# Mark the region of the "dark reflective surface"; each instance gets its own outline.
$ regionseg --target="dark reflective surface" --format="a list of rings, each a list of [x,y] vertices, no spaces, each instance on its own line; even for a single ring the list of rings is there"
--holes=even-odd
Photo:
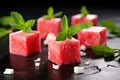
[[[109,80],[112,80],[114,78],[115,80],[119,80],[120,76],[119,72],[120,66],[118,62],[114,60],[110,61],[106,61],[102,58],[98,57],[89,49],[86,50],[87,55],[85,56],[87,57],[81,57],[81,63],[79,64],[75,64],[65,65],[61,66],[58,70],[53,69],[52,66],[53,64],[55,64],[48,60],[47,55],[48,57],[48,47],[43,45],[42,48],[42,52],[39,53],[31,56],[27,57],[18,56],[9,54],[9,51],[5,49],[7,49],[7,47],[3,47],[1,52],[2,54],[0,55],[4,57],[1,58],[1,63],[0,68],[1,72],[0,75],[0,79],[7,80],[80,80],[96,80],[96,79],[100,80],[102,79],[107,80],[109,76],[110,77],[112,78]],[[83,66],[85,67],[85,71],[84,74],[74,74],[73,66]],[[5,75],[1,73],[6,69],[4,68],[11,68],[15,70],[15,73],[12,75]],[[38,58],[41,58],[40,66],[39,67],[35,67],[35,65],[34,60]],[[85,64],[89,59],[90,63],[87,67]],[[9,45],[8,44],[7,42],[5,46]],[[104,77],[100,77],[103,76],[104,74]],[[3,43],[5,41],[4,39]],[[2,47],[4,44],[2,45],[1,43]],[[112,67],[115,66],[117,67]],[[7,37],[6,39],[8,39]],[[113,73],[114,71],[114,75]],[[112,76],[110,76],[111,74]],[[117,77],[113,77],[115,76]],[[111,65],[113,66],[110,66]]]
[[[89,49],[86,51],[87,55],[86,57],[82,57],[81,59],[81,63],[80,64],[76,64],[64,65],[59,68],[59,70],[54,70],[52,67],[52,62],[48,60],[48,50],[47,46],[42,45],[42,51],[39,53],[29,57],[23,57],[14,55],[10,55],[9,51],[9,47],[8,36],[4,37],[5,38],[0,39],[0,80],[120,80],[120,68],[119,62],[118,62],[114,60],[105,61],[105,59],[98,57]],[[99,18],[99,21],[103,19],[109,19],[115,21],[119,26],[120,18],[120,11],[117,11],[119,10],[113,8],[109,9],[98,7],[99,8],[93,7],[89,7],[91,13],[95,13],[98,14]],[[6,7],[2,9],[1,15],[8,15],[8,13],[12,10],[16,10],[22,13],[25,17],[26,18],[33,18],[33,17],[37,19],[38,17],[42,16],[42,14],[46,13],[46,7],[42,8],[43,7],[38,8],[40,7],[32,8],[34,7],[27,8],[21,9],[23,8],[12,8],[8,9]],[[69,21],[70,23],[70,17],[75,14],[78,13],[80,6],[78,7],[71,6],[65,7],[57,7],[59,6],[55,7],[55,10],[63,10],[64,14],[68,15]],[[120,38],[118,38],[113,36],[109,36],[108,34],[109,39],[108,40],[108,46],[112,47],[113,48],[120,48]],[[83,74],[74,74],[74,72],[73,67],[77,65],[82,66],[86,66],[85,63],[85,62],[89,60],[90,61],[90,65],[85,68],[85,73]],[[14,75],[6,75],[2,74],[3,72],[6,68],[13,68],[15,71]],[[35,67],[34,60],[40,57],[41,59],[40,65],[39,67]],[[108,66],[111,65],[117,66],[118,67]],[[36,29],[36,26],[33,28]],[[32,10],[34,11],[31,11]]]

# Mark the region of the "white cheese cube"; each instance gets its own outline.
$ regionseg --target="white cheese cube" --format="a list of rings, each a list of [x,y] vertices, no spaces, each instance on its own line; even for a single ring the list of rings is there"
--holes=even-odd
[[[53,68],[56,70],[60,69],[59,68],[59,65],[57,65],[53,64]]]
[[[80,51],[80,56],[86,56],[86,53],[82,51]]]
[[[14,74],[14,69],[6,68],[4,72],[2,73],[5,74]]]
[[[85,62],[85,65],[89,65],[90,63],[89,59],[88,61]]]
[[[84,67],[75,66],[74,69],[74,73],[77,74],[84,73]]]
[[[37,59],[33,61],[35,62],[40,62],[41,60],[41,58],[37,58]]]
[[[53,33],[49,33],[43,43],[45,44],[43,45],[48,45],[48,41],[51,40],[55,40],[56,38],[56,37]]]
[[[35,64],[36,68],[37,67],[41,64],[37,62]]]
[[[80,50],[81,50],[85,51],[86,49],[85,45],[81,45]]]

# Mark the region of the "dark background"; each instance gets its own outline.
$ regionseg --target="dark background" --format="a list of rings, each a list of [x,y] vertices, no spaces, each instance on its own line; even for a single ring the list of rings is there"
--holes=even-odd
[[[120,9],[120,5],[118,0],[117,1],[115,0],[0,0],[0,17],[2,16],[6,16],[10,14],[11,11],[16,11],[21,13],[25,19],[25,20],[33,18],[36,19],[44,15],[45,14],[47,14],[47,10],[49,6],[53,6],[55,12],[62,11],[63,11],[63,14],[67,15],[69,19],[69,25],[70,23],[70,19],[72,15],[78,14],[82,5],[85,5],[91,14],[97,14],[98,16],[98,23],[99,25],[99,21],[103,19],[109,19],[114,21],[118,23],[119,19]]]

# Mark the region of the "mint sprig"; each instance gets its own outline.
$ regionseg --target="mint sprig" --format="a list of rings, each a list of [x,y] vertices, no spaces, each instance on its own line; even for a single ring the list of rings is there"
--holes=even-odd
[[[86,7],[87,6],[82,6],[80,10],[81,15],[82,13],[82,18],[86,17],[89,13],[89,12]]]
[[[83,24],[77,24],[70,27],[68,27],[68,19],[66,15],[64,15],[62,19],[62,30],[58,35],[56,38],[56,41],[63,41],[67,39],[71,39],[73,35],[77,34],[78,32],[85,28],[88,28],[92,26],[92,23],[91,22],[87,22]]]
[[[4,17],[0,17],[0,25],[1,25],[4,27],[2,28],[1,26],[0,30],[0,38],[4,37],[5,36],[14,30],[12,29],[14,28],[9,28],[10,26],[11,21],[13,24],[14,21],[12,17],[10,16],[2,16]],[[3,26],[7,26],[8,27],[5,27]]]
[[[108,20],[103,20],[101,21],[100,22],[100,23],[102,26],[107,28],[110,33],[116,35],[114,36],[120,37],[120,27],[116,25],[117,24],[112,21]]]
[[[55,13],[54,14],[54,10],[53,7],[49,7],[47,11],[47,15],[43,15],[42,17],[46,19],[49,19],[57,17],[62,15],[63,12],[62,11]]]
[[[98,45],[91,47],[91,50],[98,56],[100,56],[106,58],[115,58],[119,56],[120,56],[120,49],[114,49],[104,45]],[[118,55],[116,56],[114,56],[114,53],[118,53]]]
[[[114,55],[114,50],[107,46],[102,45],[99,45],[91,47],[92,50],[96,55],[107,58],[107,57],[110,58],[108,57],[113,57]]]
[[[32,28],[35,22],[35,19],[31,19],[25,22],[25,21],[21,14],[17,12],[11,12],[11,17],[13,18],[14,22],[11,22],[10,25],[16,29],[20,30],[27,33],[31,33],[32,32]]]
[[[0,18],[0,24],[4,26],[10,26],[11,21],[13,24],[14,21],[12,17],[10,16],[4,16]]]
[[[8,30],[4,28],[0,28],[0,38],[1,38],[10,33],[11,31],[11,29]]]

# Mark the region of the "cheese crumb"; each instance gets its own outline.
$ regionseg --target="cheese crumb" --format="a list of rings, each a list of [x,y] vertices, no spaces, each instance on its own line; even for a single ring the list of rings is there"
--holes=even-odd
[[[86,46],[85,45],[81,45],[80,50],[86,51],[84,50],[86,50]]]
[[[43,43],[45,44],[43,45],[48,45],[48,41],[51,40],[55,40],[56,38],[56,37],[53,33],[49,33]]]
[[[75,66],[74,69],[74,73],[77,74],[84,73],[84,67]]]
[[[40,62],[41,60],[41,58],[37,58],[37,59],[33,61],[35,62]]]
[[[35,63],[36,68],[37,67],[41,64],[37,62],[38,63]]]
[[[59,65],[57,65],[53,64],[53,68],[56,70],[60,69],[59,68]]]
[[[88,61],[85,62],[85,65],[89,65],[90,63],[89,59]]]
[[[86,56],[86,53],[82,51],[80,51],[80,55],[82,56]]]
[[[14,74],[14,69],[6,68],[4,72],[2,73],[5,74]]]

